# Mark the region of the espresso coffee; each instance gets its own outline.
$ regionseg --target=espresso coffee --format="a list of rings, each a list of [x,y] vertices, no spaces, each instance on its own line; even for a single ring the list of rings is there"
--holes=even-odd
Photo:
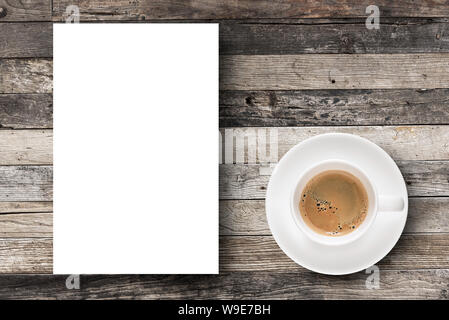
[[[357,177],[345,171],[337,170],[329,170],[321,173],[312,178],[306,185],[302,192],[299,205],[300,213],[306,225],[316,232],[328,236],[341,236],[350,233],[359,227],[364,220],[367,214],[368,202],[368,195],[363,185]]]

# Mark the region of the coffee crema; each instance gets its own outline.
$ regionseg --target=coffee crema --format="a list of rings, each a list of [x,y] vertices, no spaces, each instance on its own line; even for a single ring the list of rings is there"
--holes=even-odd
[[[299,205],[300,213],[306,225],[319,234],[330,236],[342,236],[350,233],[359,227],[362,223],[367,215],[368,203],[368,195],[363,185],[357,177],[345,171],[339,170],[330,170],[321,173],[311,178],[302,191]]]

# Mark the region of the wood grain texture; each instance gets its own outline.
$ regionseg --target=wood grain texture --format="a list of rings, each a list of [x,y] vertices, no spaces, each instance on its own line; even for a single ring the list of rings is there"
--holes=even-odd
[[[31,238],[25,239],[4,239],[0,239],[0,273],[51,273],[53,261],[52,240],[43,238],[35,239]]]
[[[379,89],[377,90],[310,90],[288,91],[220,91],[220,101],[219,118],[221,127],[242,127],[265,126],[273,127],[292,126],[331,126],[342,125],[346,126],[375,125],[441,124],[449,124],[449,89],[432,89],[428,90],[414,89]]]
[[[110,0],[106,3],[102,1],[53,0],[53,12],[55,20],[62,21],[67,5],[74,4],[80,6],[81,20],[138,20],[161,19],[237,19],[260,18],[329,18],[366,17],[365,9],[373,3],[367,0],[359,1],[353,0],[335,1],[282,0],[274,2],[267,0],[254,1],[250,0],[231,1],[219,0],[201,0],[185,1],[181,0],[155,1],[146,0],[140,1]],[[410,0],[398,0],[393,3],[387,0],[380,0],[375,3],[380,9],[381,17],[449,17],[449,6],[445,1],[424,0],[417,2]]]
[[[0,275],[0,299],[7,299],[402,299],[448,299],[449,270],[424,270],[396,271],[380,270],[380,288],[376,290],[368,290],[365,285],[368,275],[363,272],[338,277],[306,272],[297,273],[293,272],[280,274],[269,272],[234,272],[215,275],[80,275],[80,290],[69,290],[65,288],[66,275]]]
[[[422,196],[442,196],[444,197],[449,196],[449,161],[396,161],[404,177],[407,187],[409,197]],[[228,165],[220,165],[220,174],[219,185],[220,199],[226,200],[239,199],[264,199],[266,194],[266,189],[270,175],[260,175],[260,168],[265,166],[256,164],[252,165],[232,164]]]
[[[50,166],[0,166],[0,201],[14,202],[27,201],[52,201],[53,193],[53,168]]]
[[[0,24],[0,58],[14,58],[37,57],[52,57],[53,53],[53,32],[52,23],[7,23],[5,24]]]
[[[220,235],[230,235],[234,236],[243,235],[272,235],[266,220],[265,200],[220,200]],[[407,222],[404,231],[406,233],[437,233],[442,232],[449,233],[449,198],[441,198],[435,197],[427,198],[409,198],[409,208]]]
[[[220,237],[220,272],[249,271],[269,271],[278,273],[289,272],[307,271],[288,258],[278,246],[271,236],[260,236],[228,237]],[[441,233],[431,235],[425,234],[403,235],[392,251],[382,260],[377,264],[382,270],[405,270],[428,269],[449,269],[449,234]],[[0,242],[0,273],[51,273],[52,257],[52,240],[44,238],[13,239],[3,238]]]
[[[426,88],[449,88],[449,55],[443,53],[435,54],[342,54],[338,55],[328,54],[272,55],[238,55],[222,56],[220,60],[220,90],[289,90],[312,89],[373,89]]]
[[[51,94],[0,94],[0,128],[21,129],[29,129],[40,128],[44,129],[53,127],[53,100]]]
[[[49,201],[37,201],[33,202],[0,202],[0,218],[1,214],[18,213],[51,213],[53,210],[53,203]]]
[[[366,28],[364,20],[357,22],[330,22],[326,24],[321,23],[308,25],[301,22],[271,23],[246,23],[224,22],[220,23],[220,54],[231,55],[300,54],[309,53],[331,53],[335,54],[342,53],[350,54],[355,53],[363,54],[368,53],[418,53],[449,52],[448,22],[435,19],[408,19],[386,20],[382,17],[380,30],[370,30]]]
[[[0,165],[36,164],[51,164],[53,161],[52,157],[53,139],[53,135],[52,130],[0,130]]]
[[[224,128],[220,130],[222,137],[222,144],[224,145],[231,140],[226,137],[226,130],[232,134],[242,136],[246,134],[262,132],[263,133],[269,133],[271,129],[277,137],[278,151],[278,159],[280,159],[287,151],[300,142],[306,139],[319,134],[335,132],[348,133],[355,134],[368,139],[382,147],[394,160],[445,160],[449,159],[449,126],[360,126],[358,127],[302,127],[266,128],[239,128],[239,130],[229,131],[235,128]],[[245,151],[256,149],[252,140]],[[267,150],[271,149],[270,148],[271,139],[267,137]],[[223,152],[223,159],[226,159],[226,149]]]
[[[0,18],[0,22],[11,21],[51,21],[51,0],[0,0],[0,7],[5,8],[7,12],[5,17]]]
[[[266,127],[246,129],[241,129],[243,133],[253,130],[261,130],[265,132],[276,130],[278,138],[278,160],[282,157],[288,150],[298,143],[308,138],[322,133],[335,132],[352,133],[366,138],[376,143],[389,153],[396,160],[449,160],[449,126],[443,125],[425,125],[423,126],[372,126],[350,127],[286,127],[272,128]],[[52,142],[53,134],[52,129],[46,130],[0,130],[0,164],[4,165],[25,164],[52,164]],[[223,139],[223,144],[227,144],[225,131],[233,128],[221,128]]]
[[[52,68],[52,61],[48,59],[38,59],[35,58],[31,59],[0,59],[0,94],[5,93],[52,93]]]
[[[15,213],[13,214],[0,214],[0,238],[48,238],[53,236],[53,217],[52,213]]]
[[[303,268],[294,262],[279,248],[277,244],[271,236],[247,236],[243,237],[220,237],[220,272],[245,271],[265,271],[280,272],[297,271]],[[443,233],[427,235],[429,234],[402,235],[400,239],[392,251],[383,259],[377,264],[381,270],[391,270],[440,269],[449,268],[449,234]]]

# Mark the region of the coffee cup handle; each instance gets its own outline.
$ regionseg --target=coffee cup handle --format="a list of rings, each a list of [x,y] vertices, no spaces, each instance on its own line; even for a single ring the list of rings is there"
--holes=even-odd
[[[378,212],[400,212],[404,209],[405,203],[403,197],[393,196],[380,195],[379,198]]]

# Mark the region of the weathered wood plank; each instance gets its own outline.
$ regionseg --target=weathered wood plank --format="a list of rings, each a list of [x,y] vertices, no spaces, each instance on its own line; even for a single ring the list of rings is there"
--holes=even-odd
[[[283,126],[324,126],[343,125],[347,126],[366,125],[390,125],[427,124],[449,124],[449,89],[443,89],[417,90],[413,89],[381,90],[311,90],[289,91],[220,91],[220,127]]]
[[[271,236],[256,236],[228,237],[220,237],[220,272],[249,271],[295,272],[303,269],[287,257],[279,248]],[[449,234],[428,234],[403,235],[395,247],[378,265],[383,270],[445,269],[449,268]],[[51,273],[52,257],[52,240],[43,238],[13,239],[2,238],[0,242],[0,273]]]
[[[0,22],[9,21],[51,21],[51,0],[0,0],[0,8],[6,9],[6,15],[3,14],[4,16],[0,18]]]
[[[0,202],[0,213],[13,213],[11,214],[0,214],[0,237],[4,238],[33,237],[52,237],[52,207],[51,202]],[[271,233],[266,221],[265,204],[264,200],[222,200],[220,203],[220,235],[270,235]],[[449,214],[446,209],[449,207],[449,198],[410,198],[409,211],[407,223],[404,232],[407,233],[428,233],[449,232]]]
[[[303,268],[294,262],[286,255],[282,251],[271,236],[243,236],[241,237],[221,237],[220,242],[220,272],[245,271],[266,271],[281,272],[296,271]],[[402,235],[400,239],[392,251],[383,259],[378,264],[381,270],[401,270],[449,268],[449,234],[417,234],[413,235]]]
[[[1,214],[16,213],[51,213],[53,210],[53,203],[49,201],[37,201],[33,202],[0,202],[0,218]]]
[[[53,52],[53,32],[52,23],[5,23],[0,25],[0,58],[15,58],[38,57],[52,57]]]
[[[41,238],[37,239],[30,238],[28,239],[0,239],[0,273],[52,273],[52,267],[53,255],[52,248],[52,240],[50,239]]]
[[[0,165],[23,164],[51,164],[53,161],[52,157],[53,139],[53,135],[52,130],[0,130]]]
[[[220,235],[271,235],[266,219],[265,200],[220,200]],[[433,233],[444,232],[449,233],[449,198],[441,198],[434,197],[430,198],[409,198],[409,208],[406,227],[404,233]]]
[[[249,128],[241,129],[243,133],[253,130],[262,130],[266,132],[273,130],[277,131],[278,141],[278,160],[292,147],[303,140],[318,134],[333,132],[353,133],[366,138],[376,143],[383,148],[396,160],[449,160],[449,126],[444,125],[438,126],[388,126],[336,127],[307,127]],[[52,141],[53,131],[49,130],[0,130],[0,165],[28,164],[52,164]],[[223,132],[233,128],[225,128],[221,130],[224,144],[226,144],[226,136]],[[268,149],[270,141],[268,138]]]
[[[407,187],[409,196],[449,196],[449,161],[396,161],[404,177]],[[260,169],[264,165],[225,164],[227,165],[220,165],[220,173],[219,186],[220,199],[226,200],[239,199],[264,199],[266,194],[266,189],[270,176],[260,174]]]
[[[230,23],[224,22],[220,24],[220,54],[227,54],[259,55],[272,54],[336,53],[416,53],[449,52],[449,36],[446,32],[449,23],[426,19],[387,21],[381,18],[381,30],[370,30],[366,28],[365,21],[349,24],[336,23],[309,25],[290,23],[276,24],[264,23],[258,24],[250,23]]]
[[[449,54],[430,54],[338,54],[268,55],[240,55],[222,56],[220,60],[220,90],[279,90],[314,89],[375,89],[426,88],[449,88]]]
[[[260,18],[331,18],[366,17],[365,9],[373,3],[367,0],[359,1],[354,0],[334,1],[282,0],[274,3],[269,0],[261,0],[257,1],[247,0],[234,1],[214,0],[188,1],[178,0],[162,1],[140,1],[112,0],[105,3],[101,1],[55,0],[53,6],[53,13],[55,20],[62,21],[66,6],[74,4],[79,6],[82,20],[133,20],[166,19],[237,19]],[[380,0],[375,3],[380,9],[381,17],[449,17],[449,7],[447,3],[430,0],[424,0],[417,2],[405,0],[394,1],[394,6],[389,0]]]
[[[0,166],[0,201],[16,202],[25,201],[52,201],[53,193],[53,168],[50,166]]]
[[[0,93],[52,93],[52,61],[48,59],[0,59]]]
[[[319,134],[335,132],[348,133],[354,134],[366,138],[380,146],[396,160],[444,160],[449,159],[449,126],[372,126],[350,127],[310,127],[250,128],[238,128],[238,130],[232,130],[236,128],[223,128],[220,130],[222,138],[222,144],[230,143],[229,134],[226,138],[226,133],[236,136],[248,135],[252,133],[264,133],[277,134],[278,154],[278,160],[289,150],[298,143],[308,138]],[[253,150],[257,150],[252,140],[249,145],[244,151]],[[270,150],[271,137],[266,139],[267,150]],[[226,160],[226,149],[221,156]]]
[[[214,275],[80,275],[80,290],[67,290],[65,284],[67,275],[0,275],[0,299],[7,299],[448,299],[449,270],[423,270],[395,271],[381,270],[380,274],[379,289],[375,290],[366,289],[366,280],[369,275],[362,272],[338,277],[322,275],[310,272],[293,272],[280,274],[269,272],[236,272]]]
[[[0,128],[23,129],[42,128],[44,129],[53,127],[53,101],[51,94],[0,94]]]
[[[0,238],[48,238],[53,236],[53,217],[52,213],[15,213],[13,214],[0,214]]]

